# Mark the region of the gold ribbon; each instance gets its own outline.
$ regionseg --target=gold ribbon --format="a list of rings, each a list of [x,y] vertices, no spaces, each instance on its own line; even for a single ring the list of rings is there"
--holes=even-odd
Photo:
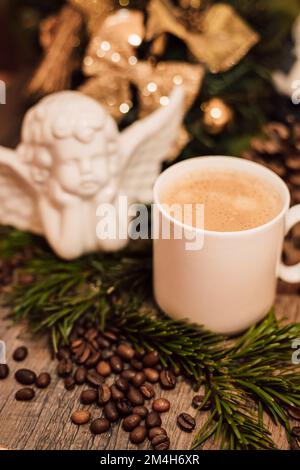
[[[255,45],[259,39],[258,34],[251,29],[239,16],[232,7],[226,4],[217,4],[212,6],[204,12],[200,27],[202,31],[201,33],[190,32],[178,19],[175,13],[175,7],[167,0],[150,0],[148,8],[148,16],[146,39],[150,40],[166,32],[170,33],[184,41],[196,59],[207,65],[210,71],[214,73],[224,72],[239,62],[245,56],[249,49]]]

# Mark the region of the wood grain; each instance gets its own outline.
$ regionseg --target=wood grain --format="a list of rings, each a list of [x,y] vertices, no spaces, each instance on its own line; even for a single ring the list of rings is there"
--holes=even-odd
[[[79,403],[79,397],[83,386],[69,392],[64,389],[63,381],[56,378],[56,362],[51,359],[45,338],[32,338],[25,325],[12,325],[10,321],[4,317],[9,313],[3,307],[0,311],[0,338],[7,343],[7,357],[11,370],[9,379],[0,382],[0,447],[15,449],[107,449],[149,449],[149,443],[145,443],[137,447],[128,442],[128,434],[121,429],[119,424],[114,425],[111,431],[101,436],[92,436],[87,425],[79,427],[72,424],[70,418],[72,411],[81,407]],[[163,416],[163,425],[170,435],[172,449],[188,450],[194,435],[182,432],[177,428],[176,418],[179,413],[185,411],[196,417],[197,428],[205,418],[204,412],[198,413],[190,406],[194,393],[190,384],[183,381],[172,392],[163,392],[157,387],[157,392],[162,396],[167,396],[172,404],[171,412]],[[27,403],[15,401],[14,396],[18,386],[13,377],[15,371],[20,367],[20,363],[15,363],[11,358],[14,348],[24,344],[28,346],[30,353],[27,359],[21,365],[30,368],[37,372],[48,371],[52,374],[52,382],[48,390],[37,390],[36,396],[33,402]],[[286,315],[290,321],[300,321],[300,298],[296,296],[280,295],[276,301],[276,312],[278,316]],[[283,428],[276,426],[267,420],[267,424],[272,431],[273,437],[280,449],[287,449],[288,445]],[[91,406],[90,410],[93,418],[99,417],[101,412],[99,408]],[[214,443],[208,442],[205,448],[210,449],[214,448]]]

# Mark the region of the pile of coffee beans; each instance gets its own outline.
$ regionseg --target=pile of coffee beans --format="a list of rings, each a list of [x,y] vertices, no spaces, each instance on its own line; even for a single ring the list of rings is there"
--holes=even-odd
[[[51,381],[51,377],[49,373],[45,372],[40,373],[37,377],[35,372],[29,369],[23,368],[19,368],[15,373],[15,378],[18,383],[25,386],[22,388],[18,389],[14,396],[17,401],[28,401],[32,400],[35,396],[35,390],[31,386],[35,386],[40,389],[47,388]],[[13,353],[12,357],[15,362],[20,362],[26,359],[28,355],[28,349],[24,346],[19,346]],[[0,380],[9,377],[10,370],[7,364],[0,364]]]
[[[69,391],[78,386],[85,386],[80,395],[80,407],[71,414],[71,422],[76,426],[88,425],[93,435],[103,434],[111,430],[114,424],[121,422],[122,429],[129,434],[129,440],[134,444],[143,443],[147,438],[151,443],[153,450],[162,451],[170,448],[170,439],[163,425],[163,415],[170,410],[171,404],[167,398],[158,396],[160,389],[168,391],[176,388],[179,372],[163,368],[156,351],[135,350],[132,345],[116,329],[101,333],[91,322],[81,321],[72,332],[70,346],[61,348],[57,354],[57,374],[64,382],[65,389]],[[14,398],[19,401],[31,401],[35,396],[35,388],[44,389],[48,387],[52,379],[48,371],[37,374],[28,368],[20,368],[15,373],[15,380],[24,387],[17,390]],[[177,418],[177,425],[184,432],[192,432],[196,426],[195,418],[186,412],[181,412]],[[213,405],[211,400],[205,400],[204,394],[198,394],[193,397],[191,405],[196,409],[209,410]],[[290,446],[292,450],[300,450],[300,426],[294,426],[291,431],[291,439]],[[28,355],[28,350],[24,345],[14,351],[12,357],[15,362],[24,361]],[[300,421],[300,408],[290,407],[286,410],[291,418]],[[0,380],[6,379],[10,373],[8,364],[0,364]],[[101,415],[94,419],[92,415],[92,407],[101,411]],[[82,408],[88,405],[88,409]]]
[[[71,417],[72,422],[79,426],[89,423],[91,433],[95,435],[105,433],[110,430],[114,424],[120,422],[124,431],[129,433],[129,438],[132,443],[139,444],[149,439],[154,450],[167,450],[170,446],[170,440],[166,431],[162,426],[162,415],[170,410],[170,402],[167,398],[158,397],[156,384],[166,391],[176,388],[177,378],[173,371],[162,368],[158,354],[154,351],[136,351],[130,342],[121,336],[117,330],[112,330],[101,333],[92,324],[80,323],[73,332],[69,347],[60,348],[57,355],[58,360],[57,373],[64,381],[67,391],[84,384],[88,387],[81,392],[80,403],[84,406],[94,406],[101,409],[101,416],[92,420],[91,411],[80,408],[73,413]]]
[[[120,422],[124,431],[129,433],[129,440],[134,444],[140,444],[148,438],[154,450],[167,450],[170,446],[170,439],[162,423],[163,417],[170,409],[170,401],[164,397],[160,397],[158,391],[175,389],[179,374],[169,369],[162,368],[157,351],[141,351],[137,352],[130,343],[116,330],[106,331],[102,334],[91,322],[81,321],[73,330],[69,346],[59,349],[57,356],[57,374],[64,382],[65,389],[69,391],[78,386],[84,386],[80,396],[80,407],[72,413],[71,418],[72,423],[79,426],[88,424],[92,434],[97,435],[111,430],[113,425]],[[48,387],[51,381],[51,375],[46,372],[37,373],[27,368],[19,368],[15,373],[15,380],[24,387],[16,390],[15,399],[19,401],[29,401],[35,398],[36,389],[44,389]],[[177,422],[180,429],[190,433],[195,428],[195,419],[187,413],[182,413],[178,418]],[[14,351],[12,357],[14,361],[19,362],[24,361],[28,355],[28,350],[24,345]],[[9,374],[9,367],[5,364],[0,364],[0,379],[6,379]],[[94,409],[101,409],[101,414],[96,419],[92,418],[91,404]]]

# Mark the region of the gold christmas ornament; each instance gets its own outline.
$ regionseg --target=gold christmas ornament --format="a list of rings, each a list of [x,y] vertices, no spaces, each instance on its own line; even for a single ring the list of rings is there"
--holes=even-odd
[[[91,39],[83,63],[83,70],[86,76],[91,77],[80,87],[81,91],[97,99],[116,119],[120,120],[132,107],[130,84],[134,84],[138,90],[139,100],[139,117],[143,117],[162,105],[168,104],[168,98],[174,86],[184,84],[186,92],[185,105],[185,113],[188,109],[198,94],[204,71],[203,65],[171,61],[155,64],[150,61],[140,61],[136,54],[136,49],[143,40],[145,35],[143,14],[139,11],[121,9],[106,18],[102,23]],[[188,140],[187,132],[182,130],[178,141],[181,149]]]
[[[148,7],[148,17],[146,39],[150,40],[167,32],[172,34],[184,41],[195,58],[207,65],[210,71],[214,73],[224,72],[236,64],[245,56],[249,49],[257,43],[259,36],[242,20],[231,6],[223,4],[216,4],[205,10],[199,18],[201,32],[194,32],[181,23],[176,8],[169,0],[150,0]]]
[[[219,98],[212,98],[212,99],[202,104],[200,108],[204,111],[203,122],[205,128],[210,134],[215,135],[221,133],[225,128],[231,121],[233,117],[233,113],[231,109],[224,101]]]

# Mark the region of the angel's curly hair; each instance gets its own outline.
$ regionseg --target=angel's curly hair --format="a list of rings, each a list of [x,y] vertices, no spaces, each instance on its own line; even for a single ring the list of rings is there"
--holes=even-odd
[[[51,147],[57,139],[64,139],[72,136],[81,142],[90,142],[96,132],[103,130],[108,140],[108,153],[112,153],[114,149],[117,145],[118,133],[117,125],[113,119],[101,106],[97,101],[79,92],[73,91],[65,91],[52,94],[44,98],[28,111],[24,119],[22,130],[22,137],[21,142],[17,149],[22,159],[28,163],[31,163],[45,173],[51,169],[52,165]]]

